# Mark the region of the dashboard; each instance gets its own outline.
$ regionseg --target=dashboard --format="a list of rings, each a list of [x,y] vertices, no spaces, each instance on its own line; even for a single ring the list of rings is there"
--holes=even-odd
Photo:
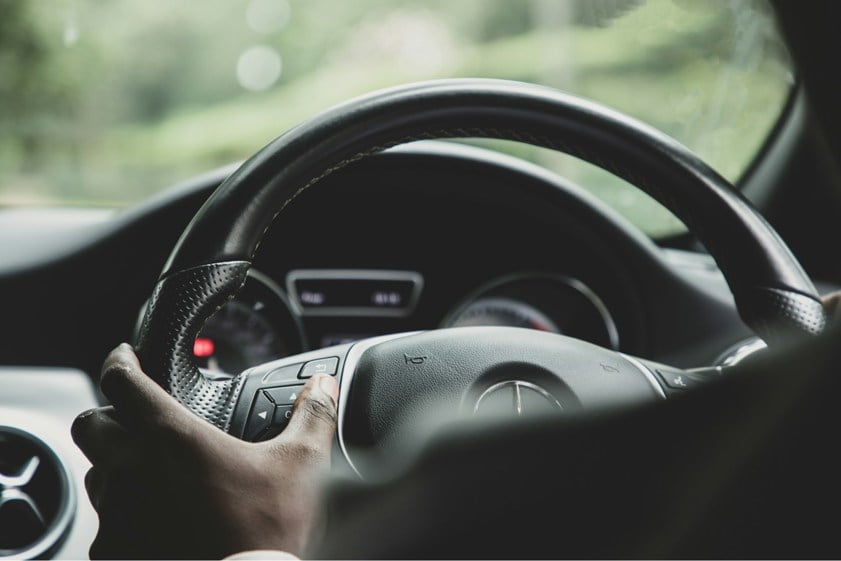
[[[208,368],[229,371],[251,362],[369,336],[480,323],[523,326],[563,333],[628,353],[681,366],[710,363],[727,347],[751,335],[737,316],[727,284],[706,252],[661,248],[586,191],[537,166],[489,151],[450,143],[416,143],[358,161],[323,182],[319,189],[306,191],[275,220],[254,256],[252,272],[241,294],[209,321],[194,349]],[[187,182],[138,207],[119,213],[93,209],[0,210],[0,233],[17,241],[0,246],[0,287],[9,295],[3,312],[12,320],[0,326],[0,364],[75,367],[96,378],[104,354],[121,342],[134,340],[139,317],[170,251],[194,213],[233,168],[225,168]]]
[[[485,325],[513,326],[564,334],[629,354],[682,367],[708,365],[724,359],[753,336],[739,319],[726,283],[712,259],[704,252],[661,248],[586,191],[534,165],[489,151],[450,143],[420,143],[401,147],[358,161],[325,179],[318,189],[305,191],[274,221],[254,257],[252,270],[241,291],[204,324],[192,351],[207,376],[226,377],[263,362],[373,336],[450,327]],[[0,433],[0,453],[26,434],[32,451],[49,447],[54,476],[48,510],[63,522],[30,550],[41,557],[84,558],[97,518],[84,498],[83,479],[87,463],[70,440],[67,428],[77,412],[105,402],[95,387],[102,359],[117,343],[134,340],[143,310],[167,258],[189,220],[233,168],[225,168],[191,180],[138,207],[120,213],[94,209],[0,210],[0,237],[16,242],[0,244],[0,289],[6,296],[0,337],[0,419],[14,433]],[[11,473],[22,466],[0,464],[0,473]]]

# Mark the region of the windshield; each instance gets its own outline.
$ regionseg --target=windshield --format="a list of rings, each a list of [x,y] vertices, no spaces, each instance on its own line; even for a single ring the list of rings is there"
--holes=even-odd
[[[765,1],[729,0],[446,0],[204,0],[200,2],[97,0],[5,2],[0,25],[0,76],[0,205],[126,206],[197,173],[245,158],[288,128],[347,98],[385,86],[424,79],[465,76],[506,78],[541,83],[590,98],[641,119],[681,141],[731,181],[739,180],[781,113],[794,78]],[[676,233],[683,226],[646,196],[610,175],[573,159],[510,143],[491,144],[545,165],[597,194],[652,236]]]

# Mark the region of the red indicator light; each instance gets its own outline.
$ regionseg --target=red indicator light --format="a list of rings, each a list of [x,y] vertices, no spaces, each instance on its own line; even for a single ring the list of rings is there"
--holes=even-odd
[[[208,338],[200,338],[195,339],[194,345],[193,352],[196,357],[204,358],[213,355],[215,349],[214,344],[212,340]]]

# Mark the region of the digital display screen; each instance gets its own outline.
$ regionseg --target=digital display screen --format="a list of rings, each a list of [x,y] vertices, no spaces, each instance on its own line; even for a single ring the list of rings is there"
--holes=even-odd
[[[297,279],[295,285],[300,305],[305,308],[321,307],[386,308],[403,308],[407,306],[411,298],[414,288],[414,283],[410,281],[394,280],[346,279]]]
[[[369,315],[374,316],[406,316],[412,312],[420,294],[423,284],[422,276],[418,272],[408,271],[385,270],[324,269],[297,269],[289,272],[287,276],[287,286],[290,295],[300,312],[306,315],[339,316]]]

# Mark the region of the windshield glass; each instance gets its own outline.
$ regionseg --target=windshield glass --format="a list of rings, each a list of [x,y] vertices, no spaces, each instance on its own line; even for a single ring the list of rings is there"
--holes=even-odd
[[[203,0],[199,2],[96,0],[5,2],[0,35],[0,205],[40,204],[126,206],[202,171],[243,159],[290,127],[347,98],[382,87],[425,79],[462,76],[496,77],[542,83],[595,100],[643,120],[678,139],[733,182],[745,171],[779,116],[794,78],[766,2],[742,0],[415,0]],[[680,231],[681,223],[643,194],[606,173],[570,158],[510,143],[492,144],[552,168],[597,194],[654,237]]]

